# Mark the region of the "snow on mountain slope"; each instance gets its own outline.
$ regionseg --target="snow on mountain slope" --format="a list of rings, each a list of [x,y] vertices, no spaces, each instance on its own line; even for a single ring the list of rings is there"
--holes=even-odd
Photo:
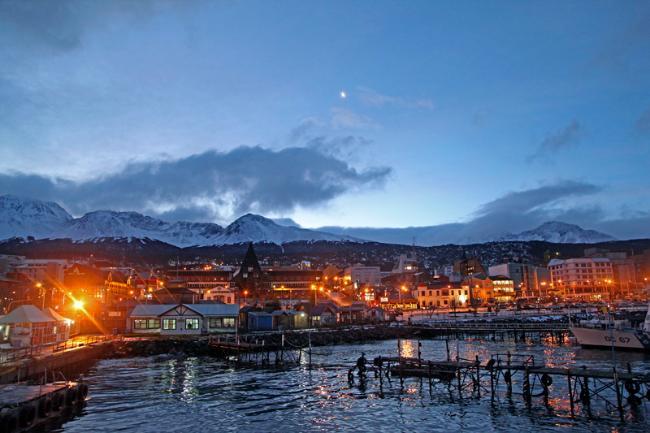
[[[75,219],[60,206],[54,203],[7,195],[0,197],[0,239],[15,237],[56,238],[69,238],[76,241],[93,240],[104,238],[147,238],[161,241],[181,247],[220,245],[248,242],[265,242],[279,244],[295,241],[356,241],[367,240],[400,244],[410,244],[415,240],[418,245],[438,245],[446,243],[462,244],[486,242],[496,240],[513,241],[526,241],[535,240],[559,243],[592,243],[614,240],[611,236],[592,230],[584,230],[580,226],[558,222],[548,222],[532,230],[506,235],[482,234],[481,227],[470,227],[466,224],[457,223],[426,227],[392,228],[352,228],[328,227],[312,230],[299,227],[292,221],[282,219],[277,222],[258,215],[248,214],[239,218],[225,228],[213,223],[168,222],[134,212],[94,211]]]
[[[256,215],[248,214],[236,220],[226,228],[214,223],[176,222],[168,222],[134,212],[119,212],[107,210],[93,211],[75,219],[57,204],[11,196],[0,196],[0,239],[32,236],[36,238],[69,238],[76,241],[97,240],[108,238],[145,238],[158,240],[181,247],[219,245],[247,242],[266,242],[280,244],[293,241],[309,241],[324,240],[331,241],[354,240],[348,236],[339,236],[296,227],[287,227],[279,225],[269,219]]]
[[[295,241],[317,241],[321,240],[328,241],[351,241],[356,239],[346,236],[341,236],[328,233],[295,227],[281,226],[271,220],[261,216],[252,214],[246,214],[227,226],[220,238],[218,244],[230,244],[246,242],[267,242],[279,244]]]
[[[37,200],[28,199],[11,195],[4,195],[0,197],[0,239],[3,239],[16,236],[36,236],[34,237],[46,236],[61,229],[74,219],[69,213],[56,203]]]
[[[609,235],[593,230],[587,230],[575,225],[555,221],[547,222],[532,230],[525,231],[518,234],[507,235],[501,240],[518,241],[544,241],[556,243],[594,243],[615,240],[615,238]]]
[[[217,237],[223,232],[223,228],[217,224],[207,223],[176,222],[170,223],[134,212],[97,211],[86,214],[80,218],[74,220],[57,236],[78,240],[111,237],[131,237],[156,239],[179,246],[204,245],[210,245],[215,243]]]

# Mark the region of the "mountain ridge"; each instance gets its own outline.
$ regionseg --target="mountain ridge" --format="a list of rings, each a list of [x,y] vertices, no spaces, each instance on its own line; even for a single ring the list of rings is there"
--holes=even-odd
[[[32,237],[38,239],[71,239],[77,241],[110,238],[127,238],[154,239],[180,247],[228,245],[251,242],[266,242],[280,245],[294,241],[369,242],[426,246],[451,244],[462,245],[508,240],[537,240],[562,243],[592,243],[615,240],[612,236],[592,230],[586,230],[576,225],[555,221],[546,222],[534,229],[512,234],[504,233],[494,236],[462,223],[456,223],[431,226],[400,228],[350,228],[331,226],[309,229],[301,227],[291,219],[286,218],[270,219],[263,216],[249,213],[240,217],[225,227],[215,223],[179,221],[170,222],[136,212],[104,210],[91,211],[76,219],[57,203],[6,195],[0,197],[0,240],[15,237]]]

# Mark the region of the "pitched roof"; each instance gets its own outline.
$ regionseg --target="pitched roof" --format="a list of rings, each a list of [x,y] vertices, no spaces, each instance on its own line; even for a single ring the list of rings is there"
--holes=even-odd
[[[55,310],[50,307],[47,308],[42,311],[47,315],[56,321],[66,321],[71,320],[61,315]]]
[[[220,304],[217,303],[213,304],[190,304],[186,306],[201,314],[205,316],[237,316],[239,312],[239,306],[235,304]]]
[[[0,323],[4,324],[21,323],[41,323],[54,322],[55,320],[44,313],[33,305],[23,305],[18,307],[0,319]]]
[[[129,316],[133,317],[144,317],[157,316],[173,308],[177,304],[137,304]]]
[[[179,306],[184,306],[202,316],[237,316],[239,312],[239,306],[235,304],[140,304],[135,306],[129,317],[144,317],[159,316]]]

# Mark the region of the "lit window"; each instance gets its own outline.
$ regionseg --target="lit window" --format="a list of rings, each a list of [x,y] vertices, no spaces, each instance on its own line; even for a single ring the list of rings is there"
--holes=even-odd
[[[177,326],[176,323],[176,319],[163,319],[163,330],[175,330]]]
[[[185,329],[188,330],[194,330],[199,329],[199,319],[197,318],[189,318],[185,320]]]

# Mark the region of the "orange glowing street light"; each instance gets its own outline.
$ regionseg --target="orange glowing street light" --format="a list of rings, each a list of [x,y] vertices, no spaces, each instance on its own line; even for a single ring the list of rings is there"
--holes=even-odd
[[[73,302],[73,308],[76,310],[82,310],[84,307],[84,303],[83,301],[78,299],[74,299]]]

